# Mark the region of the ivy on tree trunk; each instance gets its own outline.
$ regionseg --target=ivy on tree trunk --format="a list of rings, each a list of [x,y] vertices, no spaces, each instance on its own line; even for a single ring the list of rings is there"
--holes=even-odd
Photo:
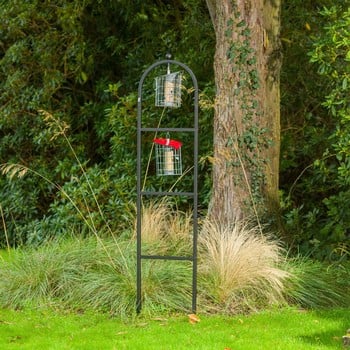
[[[262,215],[275,209],[278,204],[278,185],[280,130],[280,101],[279,80],[281,60],[279,36],[281,0],[215,0],[206,0],[216,35],[216,48],[214,64],[216,91],[214,126],[214,146],[213,187],[210,211],[210,216],[221,223],[230,224],[236,216]]]

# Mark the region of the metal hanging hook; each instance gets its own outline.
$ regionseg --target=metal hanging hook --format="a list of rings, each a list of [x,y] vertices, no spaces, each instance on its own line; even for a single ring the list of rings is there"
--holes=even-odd
[[[168,51],[166,55],[165,54],[166,59],[170,60],[172,57],[172,56]],[[170,74],[170,63],[168,63],[167,66],[167,74]]]

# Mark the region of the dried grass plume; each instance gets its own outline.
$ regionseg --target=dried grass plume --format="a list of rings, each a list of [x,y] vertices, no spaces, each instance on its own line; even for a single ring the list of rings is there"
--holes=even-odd
[[[274,302],[282,299],[283,283],[284,279],[290,275],[277,266],[284,259],[282,246],[275,240],[262,234],[258,226],[253,226],[248,222],[237,219],[229,226],[205,219],[199,236],[200,270],[205,285],[207,296],[213,303],[232,309],[242,307],[242,303],[250,308],[260,302]]]

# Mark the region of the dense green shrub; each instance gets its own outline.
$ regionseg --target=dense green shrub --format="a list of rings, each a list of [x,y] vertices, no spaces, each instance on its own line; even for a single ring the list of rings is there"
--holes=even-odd
[[[349,248],[350,232],[350,215],[347,209],[350,204],[350,99],[350,40],[349,36],[350,18],[350,10],[334,6],[328,9],[324,8],[320,14],[327,19],[328,23],[323,33],[315,38],[314,45],[314,50],[310,53],[311,61],[318,65],[318,74],[327,78],[327,88],[325,97],[322,104],[328,111],[333,123],[328,139],[328,146],[324,151],[321,158],[315,160],[314,164],[316,176],[324,189],[323,207],[321,210],[326,214],[326,219],[320,230],[320,242],[327,241],[336,247],[347,242]]]
[[[61,123],[68,126],[67,136],[79,157],[85,162],[95,162],[99,157],[99,148],[95,145],[94,128],[95,121],[101,118],[101,107],[91,102],[91,96],[98,82],[94,65],[96,53],[88,43],[89,39],[85,36],[83,20],[87,2],[79,1],[73,3],[58,1],[47,4],[40,1],[23,2],[11,1],[1,1],[0,6],[1,15],[0,24],[1,41],[0,52],[0,128],[1,132],[0,151],[0,163],[19,163],[34,170],[51,181],[45,182],[29,176],[24,177],[20,180],[14,178],[10,184],[7,178],[1,178],[0,195],[11,243],[26,242],[26,235],[21,227],[29,224],[31,220],[39,220],[45,215],[57,192],[52,183],[62,184],[78,171],[76,160],[69,153],[66,141],[56,135],[57,129],[46,124],[42,110],[52,113]]]
[[[348,83],[349,75],[349,37],[348,33],[349,21],[349,11],[343,1],[332,2],[324,1],[316,5],[312,2],[305,2],[302,6],[308,10],[303,12],[296,4],[285,4],[290,10],[285,16],[292,19],[295,15],[298,20],[296,24],[289,23],[285,34],[290,34],[285,42],[286,60],[282,77],[282,87],[286,85],[285,94],[282,99],[283,117],[281,170],[282,208],[284,212],[284,224],[290,240],[303,253],[311,252],[315,257],[336,259],[344,258],[349,250],[350,218],[347,208],[349,207],[349,93]],[[320,11],[320,5],[329,6]],[[292,32],[287,32],[292,28],[297,28]]]
[[[169,49],[175,58],[188,64],[196,74],[202,87],[206,87],[206,96],[212,97],[212,65],[214,34],[205,4],[197,0],[191,0],[171,5],[167,2],[137,1],[77,1],[55,0],[48,3],[37,0],[29,2],[0,1],[0,143],[0,163],[15,163],[37,172],[38,176],[29,171],[22,179],[4,177],[0,178],[0,201],[10,243],[14,245],[31,242],[39,242],[53,234],[59,234],[79,228],[85,232],[89,230],[86,219],[95,221],[97,230],[107,222],[112,227],[125,226],[124,215],[128,216],[130,201],[135,198],[136,120],[136,101],[137,83],[144,69],[158,59],[163,58]],[[211,122],[212,110],[208,109],[202,115],[201,155],[209,154],[211,145]],[[207,201],[210,185],[208,173],[203,170],[200,183],[205,184],[203,196]],[[48,123],[45,114],[51,115],[58,123]],[[104,214],[105,219],[101,218],[94,193]],[[6,244],[4,235],[0,234],[0,245]],[[203,169],[207,170],[209,166],[203,162]],[[64,127],[64,136],[59,128]],[[2,225],[0,231],[5,232]]]

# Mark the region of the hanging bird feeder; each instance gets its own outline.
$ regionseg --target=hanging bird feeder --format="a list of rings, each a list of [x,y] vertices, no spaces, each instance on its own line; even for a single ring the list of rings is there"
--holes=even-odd
[[[158,176],[171,175],[182,175],[182,170],[181,149],[182,143],[179,141],[170,139],[169,135],[165,138],[158,138],[153,140],[155,147],[156,167],[156,171]]]
[[[159,76],[155,78],[155,105],[159,107],[166,107],[177,108],[181,106],[181,90],[182,72],[176,72],[170,73],[170,65],[168,64],[167,70],[167,74]]]

